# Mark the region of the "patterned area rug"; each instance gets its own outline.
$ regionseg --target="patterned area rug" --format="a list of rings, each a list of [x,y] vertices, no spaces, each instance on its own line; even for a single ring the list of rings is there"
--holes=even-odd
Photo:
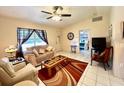
[[[42,81],[43,81],[45,85],[50,86],[73,86],[77,85],[78,82],[81,76],[85,70],[86,66],[87,68],[87,63],[76,60],[69,58],[69,62],[60,62],[62,63],[56,66],[57,67],[52,68],[52,75],[50,76],[48,76],[48,72],[46,68],[44,68],[40,70],[39,71],[38,75],[41,80]]]

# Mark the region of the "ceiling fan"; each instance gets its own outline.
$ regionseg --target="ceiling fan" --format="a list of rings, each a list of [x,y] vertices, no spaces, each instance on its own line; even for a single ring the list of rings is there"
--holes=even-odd
[[[47,19],[51,19],[57,21],[62,21],[62,17],[71,17],[71,14],[60,14],[56,12],[60,10],[61,12],[63,9],[63,7],[61,6],[54,6],[53,8],[53,12],[52,13],[47,11],[42,11],[40,12],[45,13],[51,15],[50,17],[46,18]]]

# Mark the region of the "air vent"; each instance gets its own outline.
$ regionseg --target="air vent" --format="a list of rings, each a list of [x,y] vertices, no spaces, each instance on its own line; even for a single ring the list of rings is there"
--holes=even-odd
[[[92,22],[102,21],[103,17],[101,16],[97,16],[99,17],[92,18]]]

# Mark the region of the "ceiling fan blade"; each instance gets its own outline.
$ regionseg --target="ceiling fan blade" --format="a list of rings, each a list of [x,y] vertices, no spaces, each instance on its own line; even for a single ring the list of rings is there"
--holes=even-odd
[[[52,13],[45,11],[40,11],[47,14],[52,14]]]
[[[54,16],[51,16],[47,18],[45,19],[49,19],[53,17]]]
[[[62,17],[70,17],[72,15],[70,14],[61,14]]]

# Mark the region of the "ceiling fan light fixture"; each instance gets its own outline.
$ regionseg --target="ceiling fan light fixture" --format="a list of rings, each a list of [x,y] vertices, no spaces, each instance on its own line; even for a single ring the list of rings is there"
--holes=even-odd
[[[53,8],[53,12],[43,11],[40,12],[45,13],[50,15],[52,15],[46,18],[47,19],[52,19],[54,21],[62,21],[63,16],[64,17],[68,18],[66,17],[71,17],[71,14],[66,13],[68,14],[62,14],[63,7],[61,6],[54,6]]]
[[[61,19],[61,17],[57,15],[56,15],[52,17],[52,20],[56,21],[60,21]]]

